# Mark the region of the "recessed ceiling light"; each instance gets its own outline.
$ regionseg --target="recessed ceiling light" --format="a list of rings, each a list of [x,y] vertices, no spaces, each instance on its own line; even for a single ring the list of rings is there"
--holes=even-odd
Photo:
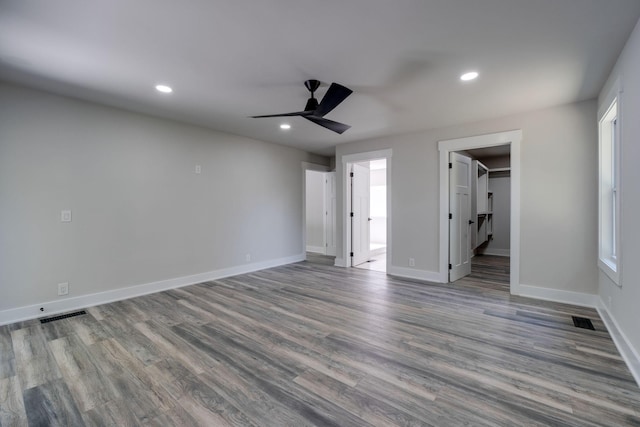
[[[281,129],[286,130],[290,129],[292,125],[284,123],[286,124],[281,124],[280,127]]]
[[[470,81],[475,79],[479,76],[478,72],[472,71],[473,72],[468,72],[464,74],[461,75],[460,78],[463,81]]]
[[[155,87],[156,90],[163,93],[170,93],[174,90],[172,88],[166,85],[157,84]]]

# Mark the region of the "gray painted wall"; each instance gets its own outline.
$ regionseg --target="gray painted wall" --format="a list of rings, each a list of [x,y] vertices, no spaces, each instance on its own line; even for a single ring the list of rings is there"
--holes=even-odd
[[[517,129],[523,130],[522,154],[521,219],[521,256],[520,283],[526,285],[592,294],[596,294],[598,284],[596,263],[597,221],[597,150],[596,101],[578,103],[486,121],[410,134],[337,145],[336,164],[338,184],[338,212],[342,212],[342,155],[392,148],[392,225],[392,266],[407,267],[409,257],[415,258],[416,268],[429,272],[437,272],[439,259],[439,215],[438,141]],[[342,234],[343,220],[340,214],[337,223],[338,235]],[[338,257],[343,257],[342,241],[339,241]]]
[[[320,162],[326,159],[308,155],[302,151],[49,94],[6,84],[0,85],[0,310],[58,300],[56,283],[69,282],[69,297],[84,295],[247,264],[246,255],[250,254],[252,263],[302,254],[303,180],[301,162]],[[72,209],[72,223],[60,223],[62,209]],[[195,165],[202,165],[202,174],[194,174]]]
[[[624,89],[619,105],[622,113],[622,130],[621,187],[621,280],[622,288],[615,285],[604,273],[600,272],[599,293],[603,301],[636,351],[636,355],[640,354],[640,278],[640,225],[637,220],[640,216],[640,193],[638,185],[640,181],[640,169],[637,165],[640,161],[640,98],[640,21],[639,21],[601,93],[601,97],[605,96],[612,88],[615,81],[619,78]]]

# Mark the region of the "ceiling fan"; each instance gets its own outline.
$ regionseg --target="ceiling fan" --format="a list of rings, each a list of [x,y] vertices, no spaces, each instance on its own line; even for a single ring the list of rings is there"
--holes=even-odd
[[[314,98],[314,93],[322,83],[317,80],[308,80],[304,82],[306,88],[311,92],[311,96],[307,102],[304,111],[270,115],[250,116],[254,118],[299,116],[335,132],[341,134],[350,128],[351,126],[324,118],[324,116],[345,100],[353,91],[337,83],[332,83],[320,103]]]

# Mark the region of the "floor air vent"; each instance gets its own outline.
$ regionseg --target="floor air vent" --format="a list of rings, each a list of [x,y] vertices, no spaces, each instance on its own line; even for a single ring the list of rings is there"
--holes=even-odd
[[[86,311],[82,310],[83,311],[72,312],[74,313],[69,313],[57,316],[46,318],[44,318],[40,319],[41,324],[47,323],[67,318],[86,314]]]
[[[582,317],[572,316],[573,322],[575,327],[593,330],[595,330],[595,329],[590,319]]]

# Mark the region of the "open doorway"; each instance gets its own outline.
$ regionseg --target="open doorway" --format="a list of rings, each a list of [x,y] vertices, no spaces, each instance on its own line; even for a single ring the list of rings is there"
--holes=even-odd
[[[344,221],[343,246],[345,253],[345,258],[342,265],[386,272],[391,259],[391,235],[388,225],[390,221],[391,177],[391,150],[383,150],[374,152],[362,153],[343,156],[342,161],[344,175],[343,190]]]
[[[335,172],[312,170],[305,170],[305,242],[307,257],[310,254],[323,255],[331,257],[335,257],[336,251],[336,231],[335,227],[336,211],[336,201]]]
[[[354,251],[353,266],[359,268],[386,272],[387,232],[387,203],[386,159],[379,159],[354,164],[352,182],[352,210],[355,214],[352,218],[353,242]]]
[[[488,190],[489,168],[476,160],[472,160],[469,154],[476,150],[494,147],[498,150],[509,149],[509,198],[507,202],[509,215],[508,233],[510,264],[508,273],[509,281],[509,291],[513,294],[519,294],[520,220],[520,145],[522,138],[522,132],[517,130],[439,142],[440,160],[440,268],[439,275],[442,282],[450,282],[450,272],[456,259],[451,256],[452,248],[449,241],[458,239],[450,233],[450,224],[457,224],[459,232],[468,232],[467,240],[460,240],[462,245],[456,249],[463,255],[468,255],[468,268],[472,267],[472,255],[497,256],[484,252],[491,246],[494,222],[492,201]],[[476,192],[476,199],[469,197],[469,220],[452,218],[451,206],[456,206],[456,195],[452,192],[450,184],[457,177],[451,175],[452,161],[452,153],[467,155],[470,161],[467,171],[471,193]],[[475,185],[483,185],[481,200],[477,188],[471,188]],[[484,175],[482,184],[479,178]],[[459,260],[465,260],[462,255]]]
[[[448,281],[453,282],[465,277],[472,281],[479,282],[497,289],[509,291],[510,279],[510,225],[511,209],[510,144],[450,152],[450,158],[458,159],[452,163],[452,171],[450,175],[450,205],[453,219],[458,221],[450,221],[450,236],[449,240],[451,267]],[[466,218],[458,212],[462,207],[460,193],[466,188],[468,196]],[[467,247],[465,252],[460,236],[466,234],[468,238],[466,242]],[[468,183],[457,182],[462,175],[468,179]],[[459,168],[465,168],[467,173],[460,173]],[[466,264],[459,261],[465,260]]]

